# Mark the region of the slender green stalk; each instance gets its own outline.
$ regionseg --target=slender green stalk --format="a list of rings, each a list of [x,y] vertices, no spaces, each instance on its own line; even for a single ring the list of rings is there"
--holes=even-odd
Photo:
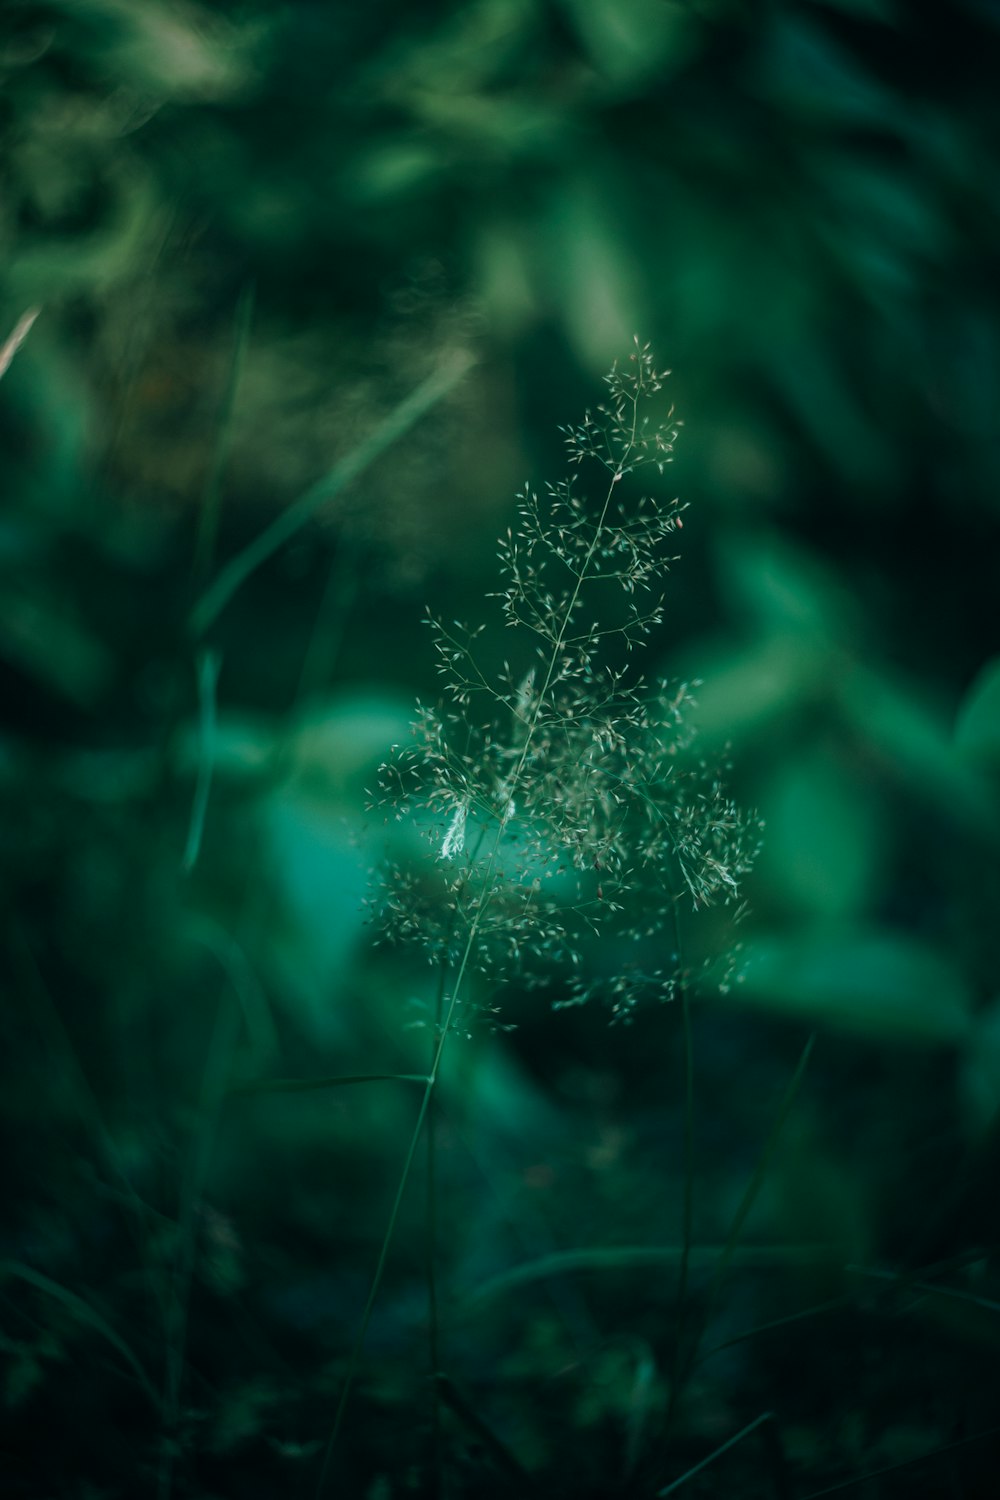
[[[443,1462],[439,1380],[441,1369],[436,1261],[437,1253],[437,1189],[436,1174],[437,1118],[436,1101],[432,1099],[428,1109],[426,1140],[426,1189],[425,1244],[429,1334],[429,1360],[432,1389],[431,1396],[431,1493],[434,1498],[441,1492]],[[442,1022],[444,996],[447,979],[447,965],[442,963],[436,996],[432,1048],[436,1045]]]
[[[674,1346],[666,1426],[669,1431],[682,1378],[683,1350],[687,1313],[690,1260],[693,1237],[695,1166],[694,1157],[694,1067],[690,999],[684,966],[678,900],[676,895],[672,901],[677,964],[684,1061],[683,1193],[682,1220],[682,1250],[676,1298]]]
[[[330,564],[327,581],[315,622],[303,660],[294,700],[298,704],[321,690],[329,683],[343,642],[349,616],[358,594],[363,573],[363,557],[359,555],[360,549],[341,534],[336,553]]]
[[[197,1248],[197,1216],[204,1198],[219,1117],[239,1028],[240,1012],[227,981],[221,990],[216,1017],[206,1057],[199,1097],[200,1124],[182,1185],[166,1354],[163,1404],[164,1438],[158,1478],[158,1500],[168,1500],[172,1493],[175,1461],[177,1454],[177,1434],[187,1342],[191,1288]]]
[[[835,1311],[839,1311],[852,1306],[855,1299],[847,1295],[836,1297],[793,1313],[769,1320],[746,1330],[713,1346],[700,1356],[697,1362],[699,1366],[703,1365],[716,1354],[773,1330],[787,1326]]]
[[[926,1453],[869,1471],[808,1494],[801,1500],[824,1500],[828,1496],[849,1491],[874,1479],[909,1468],[917,1467],[945,1454],[974,1445],[1000,1434],[1000,1426],[993,1426],[975,1434],[932,1449]]]
[[[151,1222],[156,1216],[154,1210],[137,1193],[106,1123],[97,1097],[71,1039],[20,922],[12,916],[8,929],[8,945],[31,993],[31,1019],[38,1027],[53,1058],[61,1059],[67,1079],[66,1097],[72,1099],[82,1124],[91,1132],[100,1158],[108,1174],[120,1184],[122,1200],[129,1206],[131,1234],[141,1260],[145,1252]]]
[[[194,869],[200,854],[211,789],[215,752],[218,680],[221,668],[221,656],[217,651],[201,649],[197,652],[196,663],[199,709],[199,746],[195,788],[186,844],[181,866],[185,874],[190,874]]]
[[[40,312],[41,308],[29,308],[20,318],[11,333],[0,347],[0,378],[5,374],[18,350],[24,342]]]
[[[520,1494],[535,1495],[537,1490],[531,1476],[506,1445],[482,1418],[446,1375],[438,1373],[435,1383],[449,1408],[492,1456],[498,1465],[509,1477],[517,1482]]]
[[[675,1493],[698,1474],[715,1462],[723,1455],[755,1431],[774,1419],[774,1414],[766,1411],[731,1438],[719,1446],[706,1458],[690,1468],[676,1480],[656,1492],[660,1499]]]
[[[784,1093],[777,1115],[762,1149],[753,1173],[737,1208],[724,1246],[716,1264],[692,1338],[680,1361],[676,1365],[661,1436],[661,1447],[669,1441],[680,1400],[691,1373],[697,1362],[701,1342],[715,1307],[724,1278],[737,1250],[743,1227],[767,1175],[782,1131],[798,1094],[815,1041],[815,1033],[807,1041],[790,1082]]]
[[[231,447],[236,399],[246,360],[254,309],[255,287],[251,280],[242,290],[237,304],[232,356],[212,458],[204,488],[195,551],[195,578],[200,586],[210,570],[215,550],[221,506],[222,486]]]
[[[753,1174],[738,1207],[729,1232],[724,1250],[708,1290],[704,1323],[711,1316],[726,1272],[736,1250],[744,1224],[755,1202],[769,1170],[782,1132],[796,1100],[816,1041],[816,1034],[812,1032],[806,1042],[795,1070],[783,1097],[776,1117],[762,1150]]]

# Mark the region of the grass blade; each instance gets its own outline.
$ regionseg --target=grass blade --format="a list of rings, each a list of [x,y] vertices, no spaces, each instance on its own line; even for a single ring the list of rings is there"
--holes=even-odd
[[[682,1245],[594,1247],[554,1253],[515,1267],[482,1284],[465,1299],[465,1306],[475,1306],[531,1282],[574,1273],[609,1271],[629,1271],[646,1267],[679,1265],[686,1253],[692,1267],[717,1269],[724,1256],[750,1268],[766,1268],[777,1265],[805,1266],[829,1263],[832,1251],[824,1245],[798,1244],[755,1245],[732,1249],[727,1245]]]
[[[492,1456],[500,1468],[519,1484],[521,1494],[534,1495],[537,1491],[530,1475],[509,1449],[485,1422],[447,1376],[439,1372],[435,1377],[435,1383],[442,1400],[454,1414]]]
[[[195,578],[201,583],[211,566],[217,534],[223,481],[232,440],[233,418],[237,394],[245,363],[253,315],[255,292],[254,284],[250,281],[240,294],[236,311],[233,349],[214,452],[203,492],[195,552]]]
[[[137,1356],[107,1320],[79,1295],[51,1278],[20,1262],[0,1261],[0,1278],[14,1277],[42,1292],[60,1304],[82,1323],[88,1325],[101,1335],[116,1351],[133,1373],[158,1413],[160,1409],[160,1397]]]
[[[230,1095],[249,1095],[267,1093],[292,1093],[309,1092],[344,1086],[385,1081],[397,1081],[410,1082],[427,1085],[428,1075],[391,1073],[371,1073],[373,1074],[337,1075],[303,1079],[281,1078],[255,1080],[235,1085],[228,1091]]]
[[[328,473],[309,488],[252,542],[226,564],[196,604],[190,618],[194,635],[201,635],[209,628],[245,581],[269,558],[307,523],[323,505],[346,488],[452,390],[475,362],[472,356],[462,351],[415,388],[375,430],[372,434]]]
[[[815,1032],[807,1040],[794,1073],[782,1099],[776,1118],[762,1150],[754,1171],[735,1214],[722,1255],[709,1288],[705,1318],[707,1322],[726,1271],[733,1257],[744,1225],[768,1173],[782,1131],[797,1097],[815,1042]]]

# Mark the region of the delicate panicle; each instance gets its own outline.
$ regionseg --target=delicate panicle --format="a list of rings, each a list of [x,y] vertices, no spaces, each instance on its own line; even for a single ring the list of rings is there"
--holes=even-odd
[[[456,859],[465,848],[465,832],[468,813],[468,801],[463,798],[456,805],[442,843],[440,858],[445,859]]]
[[[683,506],[639,491],[632,475],[669,461],[678,430],[671,411],[655,419],[664,374],[656,371],[648,346],[637,344],[629,359],[609,372],[607,401],[565,433],[570,463],[600,474],[600,489],[588,496],[575,475],[535,490],[528,484],[517,498],[517,522],[500,542],[500,617],[517,647],[499,674],[480,665],[476,641],[485,628],[432,621],[434,645],[450,708],[420,708],[411,743],[382,768],[383,805],[424,829],[430,858],[388,870],[379,906],[388,939],[421,942],[430,960],[532,985],[546,979],[560,988],[561,1003],[578,1003],[600,992],[622,1020],[645,998],[672,999],[678,983],[675,951],[681,910],[740,904],[741,883],[759,850],[761,824],[728,796],[719,769],[695,755],[690,717],[692,684],[652,686],[628,667],[628,656],[664,617],[660,587],[672,562]]]

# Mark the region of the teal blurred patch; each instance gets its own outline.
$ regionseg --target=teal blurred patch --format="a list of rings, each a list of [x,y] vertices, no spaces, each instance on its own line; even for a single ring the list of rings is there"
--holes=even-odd
[[[832,748],[819,745],[781,759],[757,798],[768,829],[760,868],[771,895],[792,911],[836,918],[862,913],[879,891],[885,833],[880,803],[856,768]]]
[[[971,759],[993,770],[1000,770],[1000,656],[989,662],[980,672],[960,707],[956,729],[956,743],[959,749]]]
[[[817,1026],[854,1033],[887,1043],[918,1042],[940,1045],[959,1045],[970,1036],[970,995],[958,970],[945,956],[921,942],[889,929],[828,926],[792,937],[762,938],[747,945],[742,982],[733,988],[731,998]]]

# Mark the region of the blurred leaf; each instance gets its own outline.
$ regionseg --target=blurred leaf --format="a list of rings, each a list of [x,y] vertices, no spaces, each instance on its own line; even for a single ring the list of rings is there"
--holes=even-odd
[[[631,343],[639,303],[637,271],[627,238],[616,221],[615,202],[620,198],[619,185],[612,175],[596,169],[565,183],[560,192],[553,195],[545,258],[547,279],[553,296],[558,300],[568,333],[584,367],[604,369]],[[619,211],[623,217],[627,211],[623,202]]]
[[[3,381],[3,405],[21,431],[35,434],[36,451],[15,479],[16,512],[12,506],[8,526],[16,546],[49,561],[54,540],[53,523],[79,525],[80,474],[86,464],[97,416],[97,405],[85,371],[61,342],[55,343],[54,320],[47,315],[40,320]]]
[[[188,723],[179,730],[172,745],[174,767],[180,775],[194,775],[201,767],[203,753],[208,753],[213,773],[231,780],[253,782],[274,771],[280,748],[279,738],[273,724],[263,717],[230,710],[221,710],[204,752],[202,726],[197,722]]]
[[[373,691],[361,689],[309,704],[297,715],[290,732],[289,747],[297,784],[312,794],[341,797],[348,793],[357,807],[363,805],[366,785],[392,745],[408,738],[414,713],[411,703]]]
[[[99,224],[73,231],[23,231],[13,252],[8,255],[4,278],[7,295],[17,300],[45,303],[74,291],[104,291],[119,279],[136,271],[138,263],[154,249],[162,229],[162,209],[154,182],[145,176],[136,164],[115,153],[106,163],[100,197],[105,210]]]
[[[821,26],[790,10],[778,13],[764,36],[758,85],[769,99],[810,120],[828,121],[841,125],[891,127],[903,110],[896,98]]]
[[[82,707],[93,706],[107,686],[115,665],[108,650],[72,613],[67,606],[45,596],[41,590],[15,589],[8,584],[0,595],[0,654],[49,688]]]
[[[273,1406],[276,1400],[276,1393],[270,1381],[262,1377],[256,1377],[232,1387],[222,1394],[221,1403],[214,1417],[210,1445],[211,1451],[216,1454],[226,1454],[238,1448],[261,1433],[266,1424],[268,1408]]]
[[[409,101],[421,120],[434,127],[441,133],[458,137],[464,150],[497,157],[501,160],[523,156],[527,158],[547,154],[563,133],[566,126],[562,114],[524,92],[505,97],[474,94],[456,94],[451,88],[441,93],[418,93]],[[454,148],[442,142],[438,157],[442,166],[453,166]],[[398,142],[396,150],[405,151],[405,143]]]
[[[462,1097],[470,1118],[477,1119],[484,1157],[494,1150],[515,1147],[530,1151],[562,1150],[566,1140],[567,1127],[565,1118],[512,1049],[493,1040],[493,1046],[477,1047],[467,1054],[464,1067],[444,1071],[443,1086]]]
[[[291,775],[261,800],[258,809],[283,906],[283,916],[267,932],[269,961],[279,974],[283,991],[295,999],[314,1036],[336,1036],[344,1025],[340,988],[367,920],[365,901],[369,890],[372,863],[385,853],[381,846],[372,847],[366,786],[375,784],[377,768],[393,742],[406,738],[410,719],[393,700],[362,692],[310,708],[291,730],[285,748]],[[381,813],[371,820],[381,825]]]
[[[448,165],[447,154],[436,143],[406,138],[401,138],[371,145],[359,152],[346,171],[346,186],[351,196],[362,206],[368,203],[374,204],[430,189],[439,175]]]
[[[463,1300],[463,1307],[472,1310],[479,1304],[536,1281],[580,1273],[603,1272],[633,1272],[642,1269],[678,1265],[685,1251],[681,1245],[635,1246],[622,1245],[557,1252],[512,1268],[475,1288]],[[832,1259],[830,1247],[811,1244],[727,1245],[693,1245],[690,1251],[690,1263],[693,1268],[717,1271],[725,1256],[725,1263],[755,1269],[825,1265]]]
[[[791,411],[797,416],[833,473],[847,473],[855,485],[862,481],[875,499],[894,492],[892,483],[898,460],[892,446],[865,403],[861,389],[841,363],[851,358],[849,352],[814,328],[804,337],[799,333],[777,346],[768,360],[768,373]]]
[[[522,61],[524,49],[537,46],[540,32],[537,8],[530,0],[473,0],[445,14],[434,30],[409,36],[401,45],[390,47],[387,59],[372,71],[374,82],[393,100],[421,90],[440,94],[486,92],[498,76],[502,77]]]
[[[882,827],[877,804],[859,777],[850,774],[847,764],[828,749],[818,748],[788,755],[779,760],[758,798],[767,831],[760,871],[790,908],[821,915],[842,916],[861,911],[877,888]]]
[[[824,691],[836,663],[835,653],[844,634],[858,634],[856,610],[829,570],[804,549],[790,545],[773,530],[750,531],[738,526],[722,530],[716,544],[716,565],[720,593],[734,614],[747,616],[759,639],[736,653],[720,645],[701,643],[686,659],[690,674],[704,679],[696,691],[698,732],[713,740],[760,732],[785,712],[813,700]]]
[[[994,769],[1000,769],[1000,656],[984,666],[967,693],[960,707],[956,729],[956,743],[962,752]]]
[[[822,680],[828,654],[804,634],[776,633],[742,652],[705,643],[685,655],[689,676],[705,674],[696,691],[696,719],[700,736],[708,743],[746,738],[766,731],[778,733],[775,721],[815,693],[817,682]]]
[[[862,743],[883,758],[887,771],[907,782],[922,796],[976,836],[993,841],[1000,839],[1000,804],[993,786],[959,755],[943,714],[935,716],[912,690],[856,662],[843,665],[830,684],[840,710]]]
[[[93,62],[127,84],[176,97],[219,98],[229,94],[248,77],[246,59],[241,54],[239,31],[208,10],[180,0],[169,5],[147,0],[54,0],[55,8],[82,27],[77,44],[81,52],[91,51]],[[83,26],[90,27],[89,48]]]
[[[22,1345],[8,1352],[8,1357],[4,1377],[4,1403],[9,1410],[18,1408],[39,1385],[43,1378],[43,1366],[34,1346]]]
[[[484,306],[490,309],[492,317],[512,334],[529,324],[536,305],[536,296],[531,255],[524,235],[516,223],[497,221],[480,228],[476,250],[478,267],[476,279],[481,288]]]
[[[798,936],[756,940],[745,947],[742,981],[730,992],[730,999],[807,1022],[891,1042],[963,1043],[970,1035],[970,997],[956,968],[938,952],[911,938],[887,929],[825,928]]]
[[[926,184],[911,178],[890,163],[878,168],[847,153],[818,160],[815,168],[824,199],[820,212],[833,212],[832,236],[840,240],[845,255],[852,260],[860,250],[862,259],[894,252],[905,260],[924,258],[934,263],[947,257],[951,249],[942,206],[926,193]]]
[[[679,68],[688,60],[696,44],[696,18],[688,7],[671,0],[562,0],[563,7],[586,48],[592,67],[616,85],[637,85],[653,74],[660,78]]]
[[[855,623],[856,607],[836,575],[813,554],[782,537],[776,530],[759,529],[752,531],[735,527],[722,532],[716,541],[715,558],[721,594],[764,631],[806,632],[822,639],[838,639],[845,625]]]
[[[972,1028],[962,1055],[959,1079],[961,1102],[967,1126],[976,1138],[983,1136],[997,1120],[1000,1110],[1000,1000],[995,999],[975,1016]]]

